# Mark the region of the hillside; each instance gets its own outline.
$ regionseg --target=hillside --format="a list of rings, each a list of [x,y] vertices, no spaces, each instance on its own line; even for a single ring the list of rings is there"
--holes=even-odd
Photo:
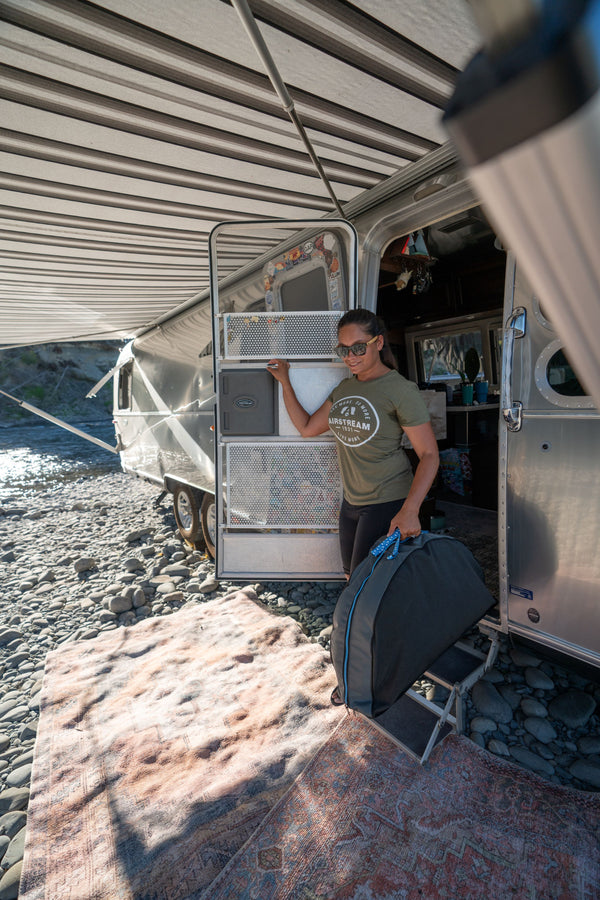
[[[86,399],[86,393],[115,365],[121,344],[116,341],[97,342],[51,343],[37,346],[13,348],[0,351],[0,389],[49,413],[70,423],[110,419],[112,415],[112,379],[103,387],[95,398]],[[0,424],[21,424],[34,419],[33,414],[0,395]]]

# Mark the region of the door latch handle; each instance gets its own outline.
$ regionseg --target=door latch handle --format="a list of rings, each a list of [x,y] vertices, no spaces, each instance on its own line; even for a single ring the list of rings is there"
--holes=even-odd
[[[519,401],[514,401],[511,407],[502,408],[502,414],[508,430],[512,432],[518,432],[522,426],[522,414],[523,404]]]

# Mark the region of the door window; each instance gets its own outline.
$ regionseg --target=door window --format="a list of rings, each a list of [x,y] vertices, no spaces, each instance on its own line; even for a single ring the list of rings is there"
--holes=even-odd
[[[562,347],[551,356],[546,366],[546,378],[552,390],[562,396],[569,397],[578,397],[587,396],[587,393],[579,381]]]

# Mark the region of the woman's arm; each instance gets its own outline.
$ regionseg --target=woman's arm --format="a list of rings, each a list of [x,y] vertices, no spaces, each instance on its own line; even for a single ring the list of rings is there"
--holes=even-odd
[[[439,455],[437,443],[431,424],[426,424],[405,428],[404,432],[409,439],[419,460],[409,492],[400,510],[391,521],[388,534],[392,534],[397,527],[404,538],[420,534],[421,528],[419,517],[420,508],[435,478],[439,465]]]
[[[285,406],[292,423],[303,437],[312,437],[324,433],[329,429],[328,417],[332,402],[327,400],[311,415],[302,407],[297,398],[289,378],[289,364],[286,360],[273,359],[268,362],[267,367],[275,379],[281,384]]]

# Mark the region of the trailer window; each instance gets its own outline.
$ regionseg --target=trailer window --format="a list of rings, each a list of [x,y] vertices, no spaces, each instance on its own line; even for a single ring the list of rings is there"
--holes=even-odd
[[[563,349],[562,348],[553,354],[546,366],[546,375],[548,383],[553,391],[562,396],[569,397],[576,397],[587,396],[587,393],[580,383]]]
[[[118,395],[118,409],[131,409],[131,394],[132,378],[133,362],[129,362],[119,370]]]

